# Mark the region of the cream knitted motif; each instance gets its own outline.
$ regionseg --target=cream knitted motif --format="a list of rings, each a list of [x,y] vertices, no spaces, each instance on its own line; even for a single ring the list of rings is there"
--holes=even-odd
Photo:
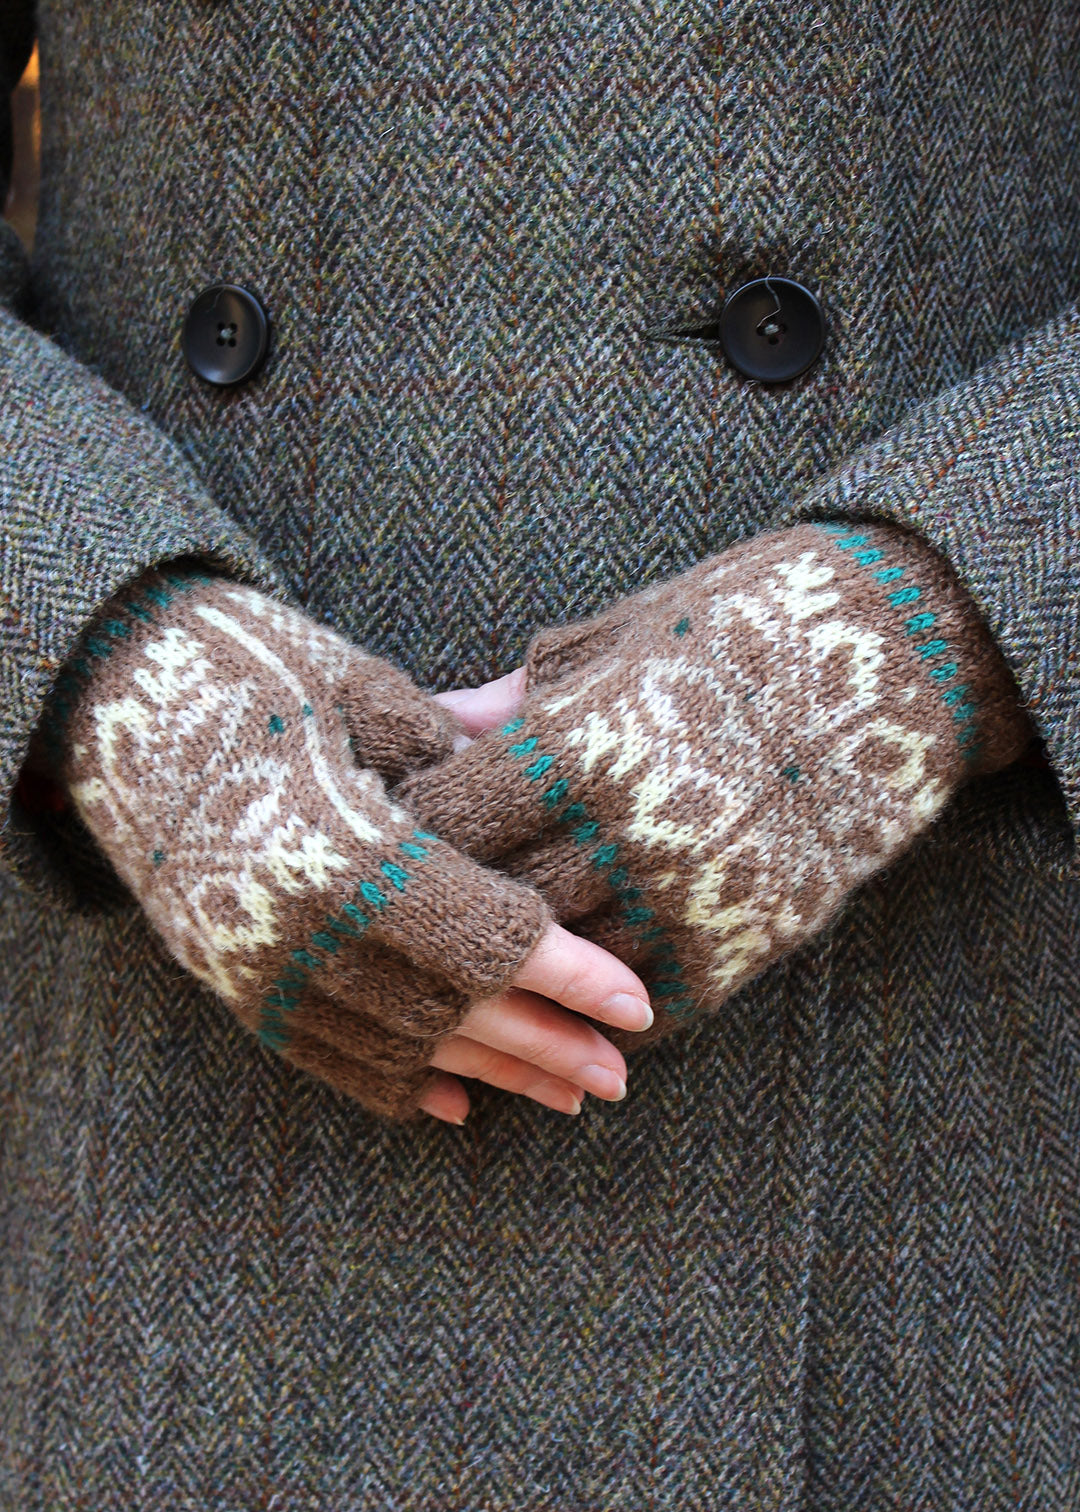
[[[539,633],[529,648],[527,694],[518,718],[396,789],[396,796],[453,844],[541,889],[559,920],[611,950],[638,970],[651,994],[656,1022],[645,1034],[605,1031],[623,1051],[632,1050],[717,1007],[738,987],[825,926],[854,887],[889,862],[940,813],[959,783],[1012,762],[1034,737],[1012,678],[989,632],[947,563],[913,534],[892,526],[815,523],[754,537],[584,623]]]
[[[413,1114],[434,1073],[427,1065],[438,1041],[454,1030],[472,1002],[499,991],[517,973],[551,917],[536,891],[478,866],[423,829],[387,795],[383,780],[448,754],[460,724],[390,664],[357,649],[330,629],[246,586],[196,573],[151,571],[102,611],[61,678],[42,732],[49,754],[85,823],[177,960],[221,997],[262,1042],[380,1113],[400,1119]]]

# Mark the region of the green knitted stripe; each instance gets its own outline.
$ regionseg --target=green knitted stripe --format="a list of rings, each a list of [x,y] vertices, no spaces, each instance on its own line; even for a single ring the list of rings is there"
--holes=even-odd
[[[966,762],[976,761],[983,748],[983,743],[979,738],[979,709],[967,683],[944,688],[960,674],[957,662],[948,660],[928,669],[930,677],[941,691],[942,702],[950,709],[955,725],[954,733],[959,748]],[[875,580],[885,585],[897,583],[908,575],[910,569],[897,565],[877,566],[885,560],[885,550],[869,545],[869,538],[847,523],[835,521],[815,521],[815,526],[830,536],[838,549],[851,552],[852,558],[863,567],[875,569],[872,574]],[[903,621],[904,634],[910,638],[920,637],[933,628],[938,616],[931,610],[921,609],[913,614],[906,613],[907,607],[922,602],[925,590],[914,583],[906,582],[887,594],[886,599],[892,610],[905,611],[896,618]],[[920,660],[927,663],[947,656],[951,648],[945,639],[932,637],[915,644]]]
[[[373,915],[383,912],[392,903],[392,890],[403,893],[412,879],[411,873],[387,858],[378,866],[384,884],[366,878],[357,884],[355,901],[344,903],[336,915],[328,915],[302,946],[290,951],[290,966],[272,982],[272,990],[265,994],[260,1007],[258,1038],[266,1047],[280,1053],[289,1043],[291,1037],[287,1017],[297,1009],[306,991],[319,986],[319,977],[348,940],[362,938],[371,924]],[[398,849],[414,861],[421,862],[429,858],[430,852],[422,842],[437,841],[436,835],[414,828],[413,839],[399,842]]]
[[[370,924],[370,915],[388,908],[394,892],[404,892],[411,878],[408,871],[389,858],[380,864],[381,884],[368,878],[358,885],[357,903],[345,903],[336,916],[327,916],[302,947],[291,952],[291,964],[262,999],[257,1033],[261,1042],[275,1051],[284,1050],[290,1037],[286,1016],[295,1010],[312,980],[340,950],[344,940],[361,938]],[[158,572],[157,579],[144,586],[141,594],[121,599],[115,614],[86,634],[55,686],[55,694],[42,729],[53,764],[59,765],[70,716],[94,672],[95,665],[111,656],[115,641],[128,639],[136,626],[159,624],[161,611],[168,608],[178,596],[213,581],[209,575],[194,570]],[[424,861],[430,854],[422,843],[438,839],[428,832],[413,830],[413,840],[400,842],[399,849],[414,862]],[[284,731],[284,723],[276,713],[268,719],[268,732],[275,735]],[[313,709],[305,702],[301,714],[313,718]],[[164,857],[163,852],[156,850],[152,859],[157,866]],[[362,900],[368,911],[356,906]]]
[[[594,869],[606,873],[606,880],[619,903],[622,920],[631,929],[638,943],[657,943],[649,964],[663,974],[650,988],[650,996],[663,1000],[662,1006],[671,1017],[690,1021],[694,1016],[694,1000],[684,980],[673,944],[663,926],[652,924],[656,912],[641,902],[644,895],[641,888],[632,885],[626,867],[616,865],[620,848],[619,843],[602,839],[601,827],[579,800],[570,802],[570,783],[563,776],[548,785],[543,783],[557,759],[555,754],[537,752],[540,737],[530,736],[506,746],[506,754],[519,762],[527,762],[522,773],[536,785],[538,800],[549,813],[554,813],[557,822],[568,827],[578,845],[589,846],[599,839],[601,843],[593,846],[590,863]],[[506,736],[516,735],[524,727],[524,718],[517,718],[503,727],[501,733]]]
[[[115,613],[84,635],[56,681],[42,725],[42,733],[47,752],[54,766],[60,767],[65,738],[71,717],[91,678],[96,664],[111,657],[115,641],[128,639],[137,626],[158,623],[158,610],[168,607],[180,593],[190,593],[194,588],[212,582],[211,576],[192,570],[181,573],[171,571],[157,573],[160,583],[151,583],[143,588],[143,595],[121,600]]]

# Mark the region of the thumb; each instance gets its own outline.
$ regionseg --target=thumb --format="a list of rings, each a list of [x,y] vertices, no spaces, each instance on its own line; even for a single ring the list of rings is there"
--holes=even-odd
[[[499,678],[473,689],[457,689],[433,695],[435,700],[445,705],[460,721],[469,735],[475,735],[504,723],[515,716],[523,700],[524,694],[525,668],[521,666]]]

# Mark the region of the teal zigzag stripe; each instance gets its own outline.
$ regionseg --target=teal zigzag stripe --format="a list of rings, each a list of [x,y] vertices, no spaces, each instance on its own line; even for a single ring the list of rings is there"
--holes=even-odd
[[[941,691],[942,702],[950,709],[955,724],[954,733],[964,759],[969,763],[977,759],[984,746],[979,736],[978,707],[968,685],[961,683],[947,687],[959,674],[959,664],[950,657],[950,644],[939,636],[931,635],[914,646],[922,662],[939,664],[927,667],[929,676]],[[854,560],[864,567],[875,567],[872,576],[883,585],[898,583],[909,574],[910,569],[895,565],[876,566],[886,558],[883,549],[870,546],[868,537],[853,529],[850,523],[815,521],[816,527],[831,536],[838,549],[851,552]],[[933,611],[922,609],[913,614],[906,614],[907,606],[921,603],[925,590],[913,583],[906,582],[886,595],[886,601],[897,613],[897,621],[903,620],[904,634],[910,637],[920,637],[933,630],[938,618]]]
[[[688,988],[671,939],[663,927],[654,923],[656,913],[643,900],[642,889],[633,885],[625,866],[618,865],[620,844],[603,839],[600,826],[580,800],[573,800],[568,779],[559,776],[548,785],[546,781],[557,760],[556,754],[538,751],[539,736],[527,736],[507,746],[507,755],[524,764],[523,774],[538,785],[537,799],[560,824],[566,824],[578,845],[592,845],[591,866],[602,872],[619,903],[622,919],[631,929],[639,943],[656,943],[649,967],[660,973],[650,986],[650,996],[660,1000],[665,1011],[673,1017],[688,1021],[694,1017],[695,1001]],[[504,736],[515,736],[523,729],[525,719],[517,718],[501,728]]]
[[[265,995],[260,1006],[258,1038],[268,1048],[280,1053],[288,1045],[290,1038],[288,1018],[299,1006],[305,992],[318,984],[316,979],[348,940],[363,938],[376,916],[392,905],[394,892],[403,893],[412,879],[412,874],[395,861],[385,859],[379,864],[380,881],[368,879],[358,883],[353,901],[344,903],[336,914],[327,916],[304,945],[290,952],[290,963]],[[425,844],[438,840],[434,834],[414,828],[413,839],[399,842],[397,848],[415,862],[422,862],[431,855]]]

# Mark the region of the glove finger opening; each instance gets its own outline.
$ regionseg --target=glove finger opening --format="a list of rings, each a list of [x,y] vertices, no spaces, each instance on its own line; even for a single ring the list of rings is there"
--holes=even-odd
[[[602,908],[613,897],[605,868],[596,864],[596,848],[582,845],[570,835],[548,832],[542,842],[513,851],[499,862],[500,869],[510,876],[534,887],[543,897],[560,923],[564,925]]]
[[[343,1049],[366,1060],[384,1052],[396,1064],[395,1057],[415,1055],[422,1049],[428,1056],[437,1041],[454,1031],[469,1009],[472,1001],[467,993],[390,946],[372,940],[354,972],[355,989],[348,990],[338,981],[335,992],[314,992],[305,997],[296,1013],[297,1021]]]
[[[280,1053],[290,1064],[322,1081],[374,1114],[400,1122],[418,1121],[425,1116],[418,1105],[428,1086],[438,1078],[434,1069],[425,1065],[395,1077],[379,1071],[321,1039],[298,1028]]]

